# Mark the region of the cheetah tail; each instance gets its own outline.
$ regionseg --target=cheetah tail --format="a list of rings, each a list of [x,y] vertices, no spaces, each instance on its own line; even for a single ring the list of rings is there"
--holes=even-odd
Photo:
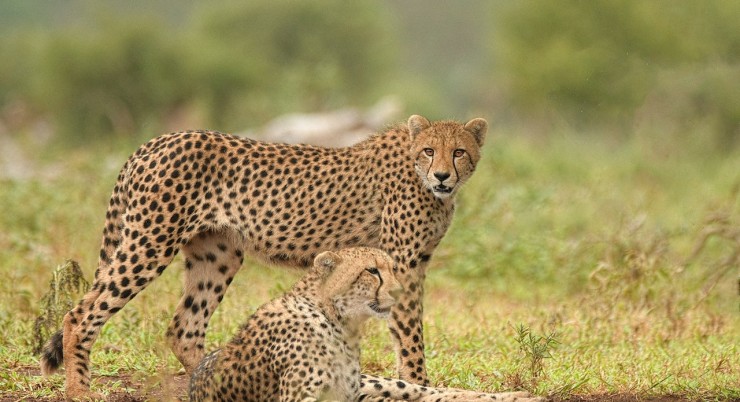
[[[40,364],[41,371],[44,376],[50,375],[56,372],[63,362],[63,337],[62,330],[60,330],[53,335],[45,346],[42,352]]]

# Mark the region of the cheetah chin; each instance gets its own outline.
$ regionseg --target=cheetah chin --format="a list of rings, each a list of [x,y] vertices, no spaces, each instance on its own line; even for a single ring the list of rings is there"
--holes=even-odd
[[[367,305],[380,317],[383,318],[388,316],[390,312],[392,306],[382,307],[376,302],[372,302]]]
[[[454,188],[443,185],[437,185],[432,188],[434,195],[438,198],[443,199],[447,198],[451,196]]]

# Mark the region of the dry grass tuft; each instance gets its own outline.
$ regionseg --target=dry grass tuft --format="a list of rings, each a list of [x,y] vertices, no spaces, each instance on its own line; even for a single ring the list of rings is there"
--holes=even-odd
[[[49,289],[40,300],[40,314],[36,319],[33,327],[32,348],[33,354],[39,354],[49,336],[60,327],[64,316],[74,305],[78,298],[88,290],[89,286],[78,263],[72,260],[67,260],[53,271],[53,276],[49,283]]]

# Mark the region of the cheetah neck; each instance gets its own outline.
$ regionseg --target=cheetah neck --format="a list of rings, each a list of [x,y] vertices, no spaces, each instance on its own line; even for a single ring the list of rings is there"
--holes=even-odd
[[[361,330],[365,321],[367,320],[367,317],[347,316],[343,316],[338,306],[334,305],[334,309],[337,310],[337,315],[339,327],[344,334],[344,338],[349,347],[355,349],[359,349],[359,342],[361,335]]]
[[[350,345],[359,341],[362,326],[369,317],[352,314],[348,314],[344,305],[341,301],[341,297],[337,297],[327,298],[323,296],[319,285],[321,282],[319,273],[309,272],[293,286],[292,292],[294,296],[305,300],[308,304],[312,305],[331,323],[342,332],[347,341]]]

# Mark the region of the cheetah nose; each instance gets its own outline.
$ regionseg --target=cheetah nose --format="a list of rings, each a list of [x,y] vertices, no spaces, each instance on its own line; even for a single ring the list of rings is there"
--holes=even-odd
[[[434,177],[438,179],[441,182],[445,182],[443,181],[450,177],[450,173],[448,172],[435,172],[434,175]]]

